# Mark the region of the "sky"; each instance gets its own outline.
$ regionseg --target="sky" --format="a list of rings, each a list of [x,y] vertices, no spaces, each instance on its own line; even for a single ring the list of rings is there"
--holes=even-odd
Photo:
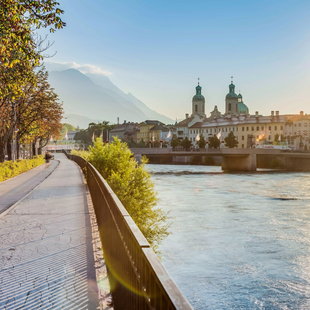
[[[55,42],[48,52],[58,52],[55,56],[49,59],[48,69],[64,69],[72,67],[85,72],[107,75],[115,85],[126,92],[130,92],[156,111],[174,119],[184,118],[185,113],[191,113],[191,103],[198,77],[206,100],[206,111],[212,111],[215,105],[224,113],[225,99],[232,76],[237,92],[241,91],[245,103],[253,114],[258,110],[260,114],[269,115],[272,110],[285,114],[301,112],[310,113],[310,0],[250,0],[215,0],[211,1],[205,0],[188,1],[184,0],[58,0],[65,13],[62,17],[67,24],[65,28],[49,36],[49,40]]]

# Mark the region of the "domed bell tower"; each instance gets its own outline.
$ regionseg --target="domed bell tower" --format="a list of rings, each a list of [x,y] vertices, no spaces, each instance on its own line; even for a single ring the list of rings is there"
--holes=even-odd
[[[199,84],[199,78],[198,80],[198,85],[196,88],[196,95],[193,97],[192,102],[192,117],[196,115],[203,116],[205,117],[206,116],[205,111],[205,99],[203,95],[201,93],[202,88]]]
[[[235,92],[235,85],[233,84],[233,80],[231,80],[231,84],[229,86],[229,92],[226,96],[225,102],[226,104],[226,108],[225,113],[227,114],[234,115],[238,114],[238,96]],[[232,77],[231,77],[232,79],[234,78]]]

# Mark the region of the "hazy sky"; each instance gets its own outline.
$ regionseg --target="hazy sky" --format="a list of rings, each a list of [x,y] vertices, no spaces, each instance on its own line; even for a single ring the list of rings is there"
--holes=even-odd
[[[206,103],[206,111],[211,111],[217,104],[220,111],[224,113],[224,102],[232,74],[237,91],[241,90],[245,102],[253,114],[257,110],[263,114],[269,114],[271,110],[279,110],[281,114],[288,113],[299,113],[300,109],[310,114],[310,0],[270,0],[253,1],[199,0],[195,1],[175,0],[90,0],[58,0],[65,11],[63,18],[68,26],[49,37],[56,42],[49,52],[57,51],[57,55],[50,61],[69,64],[57,68],[75,67],[85,72],[95,72],[108,75],[111,80],[125,92],[130,92],[153,109],[172,118],[183,118],[186,112],[191,112],[191,102],[199,76]]]

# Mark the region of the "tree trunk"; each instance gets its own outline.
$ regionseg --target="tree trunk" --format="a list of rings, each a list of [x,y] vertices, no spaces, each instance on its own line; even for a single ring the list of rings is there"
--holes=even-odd
[[[37,155],[36,154],[35,142],[31,144],[32,148],[32,156],[33,154],[32,158]]]
[[[39,142],[38,155],[42,155],[42,138],[40,138]]]
[[[0,163],[4,162],[5,156],[5,143],[3,139],[4,138],[0,138]]]
[[[8,159],[9,161],[12,160],[12,154],[13,156],[12,151],[12,136],[10,136],[7,141],[7,149]]]
[[[16,159],[19,159],[20,157],[20,136],[18,132],[17,132],[16,136],[16,140],[15,144],[16,148]]]

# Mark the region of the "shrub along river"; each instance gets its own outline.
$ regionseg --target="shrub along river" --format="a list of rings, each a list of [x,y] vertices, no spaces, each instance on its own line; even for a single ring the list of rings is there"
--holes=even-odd
[[[160,248],[164,265],[194,309],[310,309],[310,173],[291,173],[264,171],[253,173],[223,173],[220,167],[173,165],[154,165],[150,164],[146,167],[152,172],[156,190],[160,199],[159,206],[166,210],[170,210],[171,230],[172,234],[166,238]]]

